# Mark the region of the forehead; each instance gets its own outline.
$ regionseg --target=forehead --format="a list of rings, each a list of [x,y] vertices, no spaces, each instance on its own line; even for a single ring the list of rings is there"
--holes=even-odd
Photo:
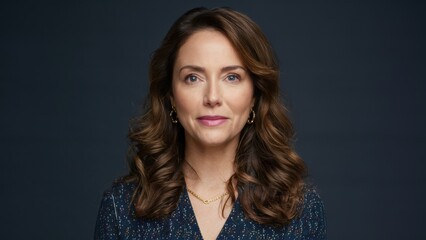
[[[204,65],[208,66],[221,65],[244,65],[239,54],[233,45],[225,35],[218,31],[213,29],[204,29],[194,33],[190,36],[188,38],[179,49],[178,52],[175,63],[175,67],[188,64],[195,65]]]

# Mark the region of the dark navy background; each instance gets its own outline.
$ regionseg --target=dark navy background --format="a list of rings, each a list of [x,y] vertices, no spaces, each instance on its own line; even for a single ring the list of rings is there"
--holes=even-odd
[[[102,192],[117,177],[126,173],[127,128],[129,119],[138,113],[147,91],[147,68],[150,56],[174,20],[188,9],[197,6],[230,6],[248,15],[261,26],[275,49],[281,65],[282,92],[291,110],[297,131],[296,147],[309,166],[312,180],[316,183],[326,206],[329,239],[426,239],[425,221],[426,207],[425,203],[426,81],[426,4],[421,1],[210,1],[156,1],[147,3],[128,1],[80,1],[43,3],[39,1],[2,1],[0,8],[0,163],[0,239],[91,239]]]

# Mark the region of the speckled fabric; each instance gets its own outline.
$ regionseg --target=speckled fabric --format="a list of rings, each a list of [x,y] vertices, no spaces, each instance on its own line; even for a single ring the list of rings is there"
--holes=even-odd
[[[160,220],[155,220],[139,219],[135,217],[133,208],[130,203],[131,198],[135,185],[131,183],[115,183],[111,188],[104,193],[97,219],[94,239],[110,240],[123,239],[202,239],[201,233],[198,226],[186,189],[185,188],[180,197],[177,209],[168,217]],[[297,218],[293,219],[288,225],[282,228],[276,228],[271,226],[259,224],[245,217],[239,202],[237,199],[217,239],[254,239],[258,240],[263,239],[290,239],[288,240],[326,239],[326,224],[324,216],[323,204],[317,193],[312,189],[308,189],[304,196],[304,201],[301,215]]]

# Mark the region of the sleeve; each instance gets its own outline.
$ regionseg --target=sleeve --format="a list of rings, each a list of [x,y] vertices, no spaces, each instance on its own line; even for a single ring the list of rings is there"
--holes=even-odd
[[[327,239],[326,234],[326,223],[323,203],[320,197],[315,190],[309,190],[305,195],[302,213],[300,217],[299,226],[301,229],[301,234],[299,239],[304,240],[313,240],[311,239],[319,240],[323,240]]]
[[[119,240],[118,231],[117,211],[114,196],[110,191],[106,191],[103,196],[101,204],[99,209],[96,223],[95,227],[94,240]]]

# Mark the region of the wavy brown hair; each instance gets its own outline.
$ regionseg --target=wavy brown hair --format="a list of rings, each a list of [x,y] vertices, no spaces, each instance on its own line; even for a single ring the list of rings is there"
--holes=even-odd
[[[292,143],[293,129],[286,110],[279,97],[279,69],[274,53],[268,41],[257,25],[245,15],[228,8],[217,8],[211,9],[197,8],[189,11],[179,18],[172,26],[160,46],[154,53],[151,60],[149,73],[150,83],[149,93],[144,113],[141,117],[135,118],[131,125],[129,136],[131,143],[129,160],[130,172],[126,179],[138,182],[133,197],[137,217],[148,218],[161,218],[169,215],[176,209],[179,197],[184,188],[185,183],[182,169],[184,152],[184,132],[181,125],[172,123],[169,116],[171,109],[170,101],[173,66],[179,49],[192,34],[203,29],[213,29],[222,33],[229,39],[239,54],[253,81],[255,102],[254,109],[256,116],[254,124],[247,124],[242,130],[235,160],[235,172],[227,184],[227,189],[230,194],[228,200],[236,202],[236,197],[233,190],[238,189],[238,197],[245,215],[258,223],[283,226],[298,214],[300,203],[302,199],[306,172],[305,164],[294,150]]]

